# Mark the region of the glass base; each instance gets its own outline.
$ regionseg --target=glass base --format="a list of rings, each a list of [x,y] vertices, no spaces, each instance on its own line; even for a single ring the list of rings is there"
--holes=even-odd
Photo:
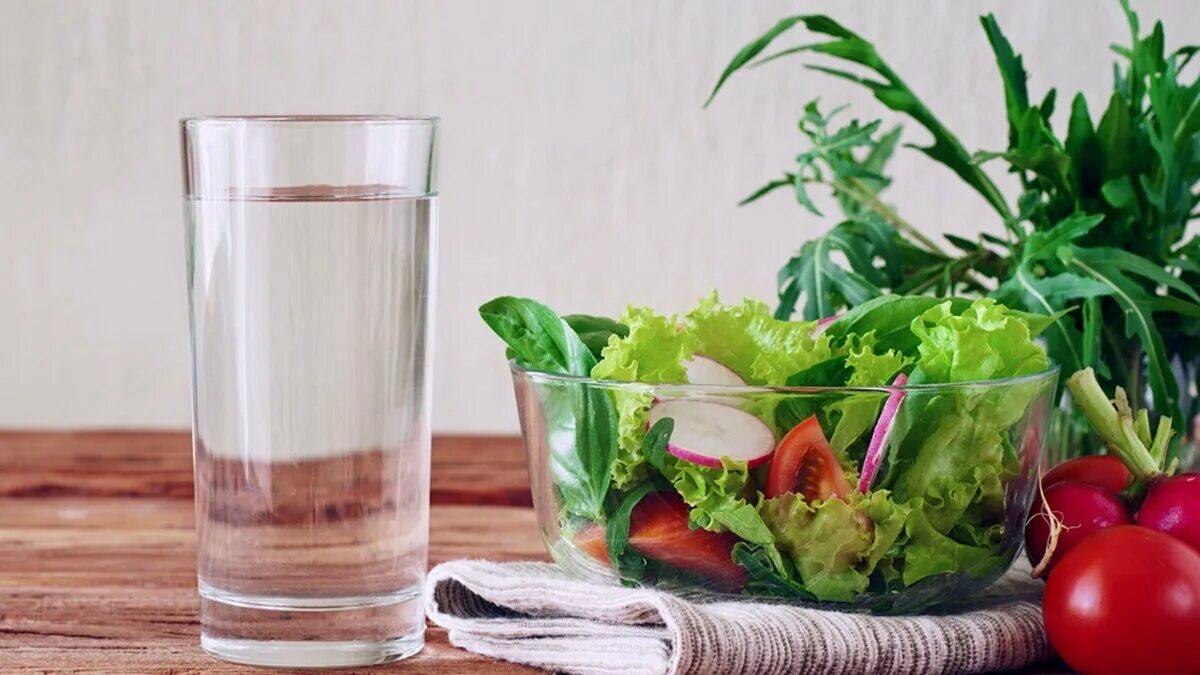
[[[251,595],[216,588],[201,579],[199,585],[201,604],[201,645],[206,652],[219,659],[247,665],[295,668],[338,668],[374,665],[406,658],[420,651],[424,643],[425,620],[419,585],[390,593],[350,596],[314,597]]]
[[[341,668],[382,664],[410,657],[420,651],[424,644],[424,627],[416,632],[403,637],[382,641],[344,641],[332,642],[310,641],[266,641],[222,638],[201,634],[201,646],[209,654],[224,661],[255,666],[302,668]]]

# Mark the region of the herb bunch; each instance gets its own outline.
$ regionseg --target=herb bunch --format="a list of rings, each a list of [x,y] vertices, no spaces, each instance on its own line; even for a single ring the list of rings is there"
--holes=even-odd
[[[1005,150],[970,153],[885,61],[872,44],[825,15],[787,17],[737,53],[718,80],[709,102],[739,70],[786,57],[826,57],[838,66],[805,62],[804,67],[866,87],[882,105],[911,119],[931,134],[931,144],[911,146],[955,173],[993,208],[1004,235],[983,234],[975,241],[947,234],[945,248],[922,234],[883,199],[887,162],[900,142],[900,128],[882,130],[880,121],[837,123],[840,108],[823,114],[815,100],[806,105],[798,128],[809,144],[791,169],[748,196],[743,205],[779,189],[790,189],[804,210],[823,217],[809,193],[816,188],[830,191],[842,214],[828,233],[804,243],[779,271],[777,318],[819,319],[883,294],[989,295],[1006,304],[1055,317],[1045,334],[1048,351],[1067,374],[1091,366],[1108,390],[1120,386],[1131,392],[1146,391],[1157,413],[1190,421],[1200,410],[1194,390],[1200,354],[1200,237],[1187,238],[1188,223],[1200,217],[1200,78],[1183,74],[1200,47],[1188,46],[1167,52],[1161,21],[1145,34],[1126,0],[1120,0],[1132,34],[1130,46],[1115,46],[1114,87],[1103,112],[1095,119],[1081,93],[1072,98],[1064,136],[1051,126],[1058,98],[1054,88],[1036,101],[1028,92],[1026,67],[991,14],[980,20],[995,56],[1004,90],[1008,137]],[[980,165],[1002,161],[1019,182],[1021,191],[1012,204]],[[778,39],[800,25],[823,40],[765,53]]]

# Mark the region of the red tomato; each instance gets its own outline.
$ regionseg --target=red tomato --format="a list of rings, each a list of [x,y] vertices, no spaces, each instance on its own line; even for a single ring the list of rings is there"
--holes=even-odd
[[[610,565],[610,558],[607,547],[605,526],[596,523],[589,523],[578,531],[574,539],[575,545],[589,556],[606,565]]]
[[[1200,634],[1200,554],[1170,536],[1138,526],[1120,525],[1097,532],[1081,542],[1054,567],[1045,590],[1043,610],[1047,633],[1054,648],[1071,667],[1084,673],[1113,674],[1146,673],[1200,673],[1200,659],[1194,642]]]
[[[674,492],[653,492],[646,495],[631,512],[629,546],[650,558],[672,566],[698,573],[719,587],[728,590],[740,588],[746,580],[746,571],[732,560],[732,548],[740,540],[730,532],[720,533],[690,528],[687,504]]]
[[[1080,457],[1058,464],[1043,476],[1042,481],[1043,488],[1062,482],[1071,482],[1086,483],[1103,489],[1114,494],[1120,493],[1130,481],[1131,474],[1126,466],[1118,457],[1111,455]]]
[[[657,561],[700,574],[719,588],[729,590],[740,588],[744,584],[746,571],[732,560],[732,549],[739,539],[731,533],[717,533],[689,527],[689,509],[677,494],[670,492],[650,492],[640,501],[631,513],[628,546]],[[576,547],[605,565],[611,564],[603,525],[592,523],[580,529],[574,540]]]
[[[815,414],[792,429],[779,444],[774,453],[768,474],[765,495],[769,498],[792,492],[802,493],[806,501],[825,500],[834,497],[845,499],[849,495],[851,488],[826,439]]]

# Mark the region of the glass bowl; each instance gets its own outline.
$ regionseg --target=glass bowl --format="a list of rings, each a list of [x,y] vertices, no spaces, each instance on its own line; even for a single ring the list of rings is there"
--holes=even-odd
[[[892,387],[762,387],[623,383],[532,371],[510,362],[539,527],[548,550],[559,566],[580,578],[667,589],[684,595],[752,597],[763,600],[887,614],[916,612],[978,592],[1005,573],[1021,549],[1025,522],[1035,490],[1058,368],[1005,380]],[[726,442],[744,457],[747,414],[774,436],[774,448],[739,463],[721,455]],[[868,454],[878,459],[870,478],[863,481],[859,470]],[[759,448],[766,432],[758,428]]]

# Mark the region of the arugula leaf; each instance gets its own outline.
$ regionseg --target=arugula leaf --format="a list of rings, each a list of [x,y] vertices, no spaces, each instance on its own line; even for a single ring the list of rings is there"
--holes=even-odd
[[[1059,257],[1066,266],[1108,287],[1112,292],[1112,296],[1125,313],[1125,337],[1137,337],[1146,357],[1146,375],[1156,409],[1161,413],[1171,417],[1182,416],[1178,398],[1179,387],[1172,371],[1162,335],[1153,318],[1154,312],[1166,310],[1200,317],[1200,305],[1181,301],[1168,302],[1169,299],[1150,295],[1143,286],[1130,278],[1127,273],[1143,274],[1147,268],[1141,263],[1132,264],[1124,255],[1113,256],[1111,251],[1100,251],[1074,246],[1059,249]]]
[[[837,69],[815,66],[811,68],[861,85],[869,89],[880,102],[891,109],[908,115],[931,133],[934,144],[927,146],[916,146],[918,150],[955,172],[969,185],[981,194],[1007,223],[1013,219],[997,187],[971,160],[970,155],[955,136],[943,125],[878,54],[872,44],[826,16],[818,15],[798,15],[782,20],[766,33],[742,49],[723,71],[706,104],[710,103],[731,75],[752,62],[781,35],[798,24],[803,24],[810,31],[835,38],[829,41],[799,46],[783,50],[761,60],[765,63],[785,56],[802,53],[816,53],[851,62],[867,68],[880,76],[880,80],[867,79]]]
[[[1011,45],[1003,34],[993,15],[989,13],[980,19],[997,61],[1005,87],[1005,97],[1010,133],[1010,144],[1015,144],[1018,135],[1017,129],[1024,113],[1030,107],[1026,85],[1027,75],[1024,69],[1022,57],[1014,54]],[[1053,97],[1048,107],[1053,108]],[[1048,119],[1049,111],[1042,116]],[[1039,108],[1039,114],[1043,113]]]

